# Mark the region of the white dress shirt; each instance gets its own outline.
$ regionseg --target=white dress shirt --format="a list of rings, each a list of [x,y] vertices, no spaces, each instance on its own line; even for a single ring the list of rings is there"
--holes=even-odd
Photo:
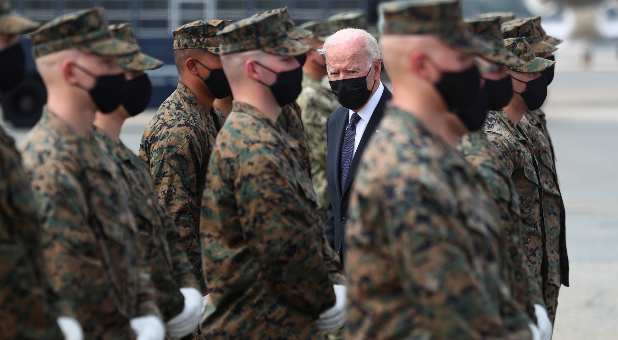
[[[371,96],[366,104],[361,110],[357,112],[360,118],[356,126],[355,138],[353,155],[355,154],[358,147],[362,138],[364,132],[374,111],[378,104],[384,91],[384,86],[380,80],[378,88]],[[348,121],[349,122],[354,112],[353,110],[349,110],[349,114]]]

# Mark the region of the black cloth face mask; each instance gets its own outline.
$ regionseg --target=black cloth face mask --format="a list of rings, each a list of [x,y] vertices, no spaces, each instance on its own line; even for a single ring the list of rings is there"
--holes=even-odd
[[[305,63],[307,59],[307,55],[306,53],[304,54],[300,54],[302,55],[295,56],[295,58],[301,66],[301,67],[304,66]]]
[[[22,82],[25,76],[25,54],[22,45],[18,42],[0,51],[0,65],[4,65],[0,79],[0,94],[8,92],[17,87],[18,84]]]
[[[543,77],[545,78],[547,86],[548,85],[550,85],[553,81],[555,74],[555,64],[551,66],[542,71]],[[551,55],[545,58],[548,60],[555,61],[555,56],[553,55]]]
[[[482,89],[478,94],[476,99],[473,104],[465,108],[459,110],[455,112],[464,125],[468,131],[472,132],[480,130],[483,126],[487,117],[489,109],[489,96],[488,92]]]
[[[489,110],[500,110],[509,104],[513,96],[513,88],[512,81],[510,76],[507,76],[499,80],[492,80],[484,78],[485,82],[483,87],[480,92],[486,92],[487,102],[487,106]]]
[[[127,81],[122,92],[123,94],[122,106],[127,110],[128,114],[132,117],[137,115],[145,110],[151,98],[152,92],[152,85],[148,75],[144,73],[134,78]]]
[[[526,88],[524,92],[517,94],[520,94],[525,102],[529,110],[535,110],[540,108],[543,104],[547,96],[547,87],[545,78],[541,75],[539,78],[526,82],[513,77],[513,79],[526,84]]]
[[[301,66],[291,70],[282,72],[277,72],[257,62],[255,63],[276,75],[276,80],[272,85],[268,85],[259,80],[261,84],[269,88],[279,106],[283,107],[295,101],[302,91],[302,79],[303,75]]]
[[[96,76],[77,64],[76,67],[91,77],[95,79],[95,86],[89,90],[79,86],[77,86],[87,91],[100,112],[105,114],[114,112],[120,105],[123,99],[122,90],[124,87],[126,81],[124,73],[113,75],[106,75]]]
[[[338,80],[329,82],[331,89],[334,93],[342,106],[348,109],[355,111],[365,105],[369,99],[372,91],[367,88],[367,78],[372,68],[371,66],[366,75],[361,77]],[[375,87],[374,83],[373,87]]]
[[[215,98],[220,99],[228,97],[231,95],[231,89],[227,78],[222,68],[218,69],[211,69],[202,63],[196,60],[196,62],[202,66],[210,71],[209,76],[202,80]]]
[[[479,109],[479,105],[484,106],[480,97],[480,74],[477,67],[474,65],[460,72],[446,72],[442,71],[442,75],[439,81],[434,85],[442,97],[446,104],[449,111],[457,114],[460,120],[469,131],[475,131],[479,129],[483,126],[487,113],[487,109]]]

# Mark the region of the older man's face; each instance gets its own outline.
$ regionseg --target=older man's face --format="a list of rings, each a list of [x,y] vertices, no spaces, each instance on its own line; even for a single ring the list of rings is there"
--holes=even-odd
[[[367,54],[363,49],[361,43],[358,41],[351,41],[332,46],[328,50],[326,56],[326,63],[329,81],[334,81],[346,79],[355,78],[366,76],[372,63]]]

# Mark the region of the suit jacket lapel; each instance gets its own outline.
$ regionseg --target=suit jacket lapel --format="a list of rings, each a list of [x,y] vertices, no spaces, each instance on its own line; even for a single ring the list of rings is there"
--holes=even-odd
[[[351,185],[361,158],[367,143],[377,128],[383,116],[386,104],[391,97],[391,93],[385,88],[379,102],[374,111],[366,127],[351,164],[350,169],[350,174],[348,177],[347,182],[342,193],[342,197],[346,195]]]
[[[341,188],[340,168],[341,154],[341,150],[345,132],[345,127],[347,122],[348,114],[348,110],[344,108],[340,107],[336,112],[337,113],[334,136],[336,143],[335,142],[334,157],[335,165],[330,167],[334,173],[334,177],[337,190],[341,198],[342,195]]]

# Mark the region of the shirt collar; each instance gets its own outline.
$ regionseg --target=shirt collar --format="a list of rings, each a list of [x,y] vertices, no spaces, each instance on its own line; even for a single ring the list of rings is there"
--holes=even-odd
[[[378,88],[372,95],[369,99],[366,105],[360,110],[357,113],[361,118],[363,120],[369,121],[379,102],[384,90],[384,86],[380,80]],[[349,110],[349,114],[348,118],[351,119],[352,114],[356,111]]]

